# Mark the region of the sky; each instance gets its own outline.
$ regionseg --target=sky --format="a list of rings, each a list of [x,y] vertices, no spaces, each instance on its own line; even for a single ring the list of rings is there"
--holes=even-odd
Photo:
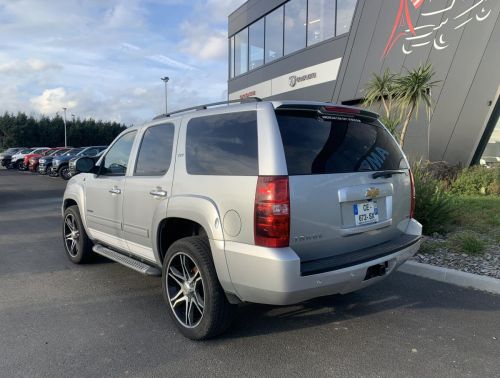
[[[164,83],[159,79],[164,76],[170,77],[168,88],[169,110],[227,99],[227,16],[246,0],[0,0],[0,113],[24,111],[29,114],[53,116],[67,106],[67,116],[117,121],[130,125],[146,122],[156,115],[164,113],[165,105]]]

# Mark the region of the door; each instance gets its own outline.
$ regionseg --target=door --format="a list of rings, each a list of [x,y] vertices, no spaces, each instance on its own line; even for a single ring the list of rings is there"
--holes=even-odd
[[[120,249],[127,250],[127,245],[122,240],[123,236],[122,225],[122,215],[123,193],[126,173],[133,144],[137,131],[133,130],[118,137],[101,161],[99,168],[99,173],[91,178],[86,179],[85,183],[86,197],[86,217],[87,225],[92,236],[98,240],[106,244]]]
[[[167,123],[151,126],[144,130],[134,166],[133,171],[126,176],[123,209],[123,232],[130,252],[142,258],[155,262],[153,245],[156,241],[156,226],[166,215],[168,200],[171,192],[174,168],[172,163],[174,140],[176,140],[175,123]]]

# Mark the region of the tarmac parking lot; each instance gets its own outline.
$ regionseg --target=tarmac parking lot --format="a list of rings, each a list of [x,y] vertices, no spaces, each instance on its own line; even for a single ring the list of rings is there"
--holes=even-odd
[[[184,338],[169,319],[160,290],[161,279],[145,276],[102,258],[89,265],[74,266],[65,256],[62,243],[60,204],[66,181],[0,168],[0,377],[58,377],[132,376],[137,377],[194,376],[261,377],[266,376],[411,377],[500,377],[500,296],[457,287],[397,272],[378,285],[348,295],[327,297],[292,306],[280,307],[246,304],[240,306],[236,320],[230,331],[218,339],[202,342],[194,342]]]

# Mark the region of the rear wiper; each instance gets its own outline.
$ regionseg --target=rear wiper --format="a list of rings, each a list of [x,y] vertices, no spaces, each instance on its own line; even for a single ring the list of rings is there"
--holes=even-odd
[[[386,178],[392,177],[392,175],[397,174],[403,174],[407,173],[403,170],[386,170],[388,171],[384,171],[376,172],[372,174],[372,178],[376,179],[381,177]]]

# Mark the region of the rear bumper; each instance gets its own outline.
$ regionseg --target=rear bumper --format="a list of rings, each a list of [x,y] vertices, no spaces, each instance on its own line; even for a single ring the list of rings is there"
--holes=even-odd
[[[293,304],[313,298],[327,295],[348,293],[368,286],[381,280],[386,277],[405,261],[417,253],[421,242],[421,225],[416,221],[412,219],[405,228],[406,235],[412,235],[413,242],[395,248],[394,252],[388,251],[381,257],[375,257],[367,261],[346,267],[315,274],[304,275],[301,271],[301,260],[291,248],[266,248],[231,242],[226,242],[225,249],[226,258],[232,283],[238,297],[243,301],[279,305]],[[386,263],[386,273],[382,276],[365,280],[368,268],[372,266]]]

